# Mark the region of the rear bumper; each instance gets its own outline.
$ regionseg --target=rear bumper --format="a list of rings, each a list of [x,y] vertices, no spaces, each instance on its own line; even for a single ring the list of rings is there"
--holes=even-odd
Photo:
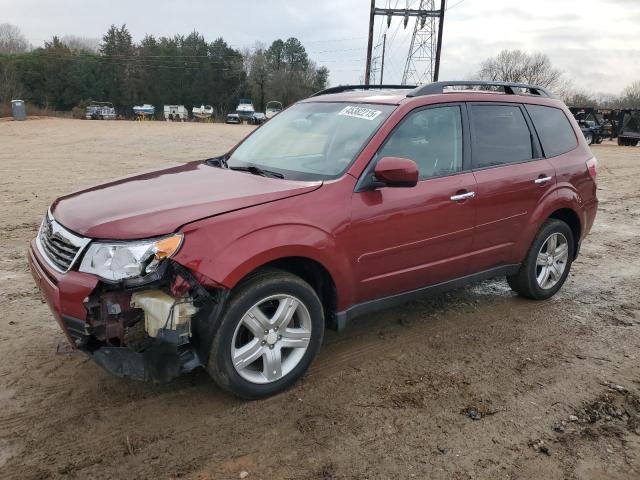
[[[77,346],[76,341],[81,339],[85,334],[87,312],[84,305],[85,300],[95,290],[99,280],[93,275],[72,271],[65,274],[61,274],[48,268],[36,247],[35,241],[32,241],[28,253],[28,261],[32,276],[53,314],[55,319],[70,343],[74,348]]]

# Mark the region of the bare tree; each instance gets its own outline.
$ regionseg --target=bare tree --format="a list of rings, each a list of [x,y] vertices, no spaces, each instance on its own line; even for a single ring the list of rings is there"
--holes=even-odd
[[[245,69],[248,73],[248,80],[252,94],[257,100],[257,106],[260,111],[264,110],[266,102],[266,93],[269,85],[269,71],[268,64],[265,52],[265,45],[257,43],[254,48],[253,52],[245,51],[244,55],[245,65]]]
[[[61,40],[62,44],[66,45],[70,50],[79,51],[84,51],[92,53],[98,53],[100,46],[100,39],[97,38],[83,37],[71,35],[64,35]]]
[[[626,108],[640,109],[640,80],[636,81],[629,86],[623,90],[621,98],[621,104]]]
[[[485,80],[533,84],[549,88],[558,92],[567,88],[566,82],[562,71],[553,67],[548,56],[541,53],[530,54],[519,50],[503,50],[497,56],[489,58],[482,63],[477,74],[480,79]]]
[[[16,26],[8,23],[0,24],[0,54],[9,54],[24,53],[30,49],[30,45],[26,38]]]
[[[593,95],[584,91],[576,89],[572,89],[565,93],[562,98],[565,104],[571,107],[599,107],[599,102],[597,98]]]

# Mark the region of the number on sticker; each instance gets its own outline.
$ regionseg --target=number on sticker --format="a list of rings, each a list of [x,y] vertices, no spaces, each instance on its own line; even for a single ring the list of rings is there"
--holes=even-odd
[[[373,120],[382,113],[381,111],[368,108],[364,107],[352,106],[347,106],[337,114],[339,115],[346,116],[368,120]]]

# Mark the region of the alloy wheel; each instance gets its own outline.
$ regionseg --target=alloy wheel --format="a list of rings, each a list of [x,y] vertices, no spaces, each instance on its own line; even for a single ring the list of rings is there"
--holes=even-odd
[[[232,340],[231,350],[232,364],[239,375],[247,381],[258,384],[272,383],[282,378],[292,371],[301,361],[310,343],[312,325],[310,313],[304,303],[292,295],[281,294],[267,297],[259,301],[245,313],[236,327]]]
[[[569,247],[566,237],[561,233],[553,233],[544,242],[537,256],[536,265],[536,276],[538,285],[543,289],[549,289],[554,287],[560,280],[567,266],[568,261]]]

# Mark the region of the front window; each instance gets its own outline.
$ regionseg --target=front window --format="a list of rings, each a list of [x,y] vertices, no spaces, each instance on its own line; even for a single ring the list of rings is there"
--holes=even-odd
[[[320,103],[297,104],[277,115],[244,141],[227,160],[229,167],[255,167],[280,173],[287,179],[309,180],[318,180],[335,178],[343,174],[379,127],[396,107],[392,105],[334,103]]]
[[[462,147],[463,149],[461,113],[459,106],[444,106],[419,110],[409,114],[387,139],[385,144],[378,154],[378,158],[389,157],[399,157],[413,160],[417,164],[420,174],[420,179],[424,179],[453,174],[461,171],[463,164]]]

